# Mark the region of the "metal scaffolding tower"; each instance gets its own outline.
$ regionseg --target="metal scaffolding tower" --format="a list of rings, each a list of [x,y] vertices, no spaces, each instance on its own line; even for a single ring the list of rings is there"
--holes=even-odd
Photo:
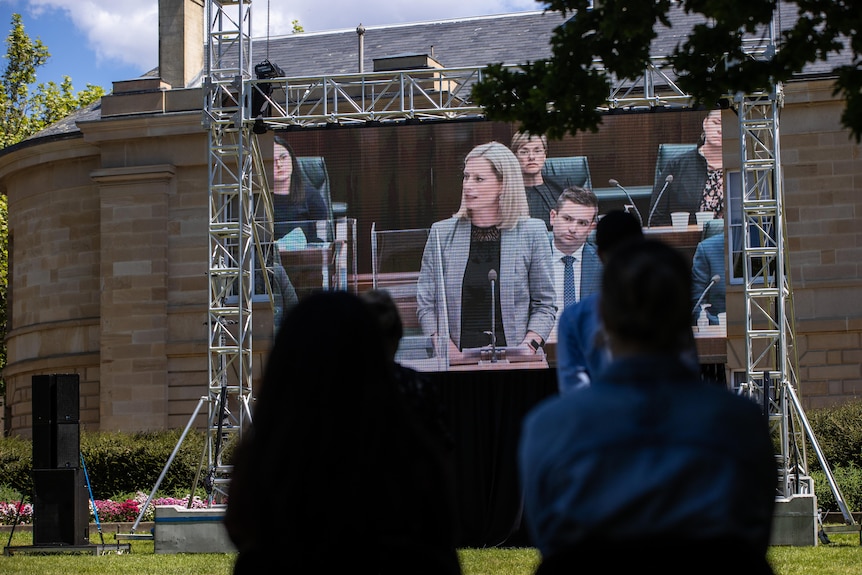
[[[735,97],[740,129],[740,142],[744,259],[746,359],[745,379],[738,390],[761,404],[773,427],[781,450],[776,454],[779,479],[776,496],[781,499],[814,493],[813,481],[809,474],[806,447],[806,439],[815,451],[846,522],[852,526],[856,522],[848,509],[806,417],[797,393],[797,364],[795,351],[793,308],[789,266],[785,247],[786,241],[779,139],[779,111],[782,104],[781,85],[768,92]]]
[[[200,399],[208,404],[206,459],[203,481],[210,503],[224,502],[231,469],[222,459],[225,449],[236,439],[251,417],[249,404],[252,392],[252,299],[255,274],[255,257],[272,234],[271,199],[268,195],[260,153],[247,116],[251,74],[251,0],[214,0],[208,2],[206,13],[208,32],[204,91],[205,95],[203,125],[208,129],[209,257],[208,275],[210,290],[207,324],[209,335],[208,396]],[[200,469],[193,488],[202,474]],[[268,261],[265,256],[257,261]]]
[[[797,358],[795,351],[795,327],[789,261],[785,246],[787,241],[780,150],[779,126],[780,110],[783,105],[783,87],[778,84],[762,92],[735,96],[733,102],[738,120],[740,139],[743,265],[745,312],[746,372],[738,391],[760,403],[771,424],[779,448],[776,458],[779,477],[776,496],[779,501],[787,501],[797,495],[814,495],[814,484],[809,472],[806,445],[812,446],[826,476],[846,523],[852,526],[856,523],[845,502],[806,417],[798,395]],[[747,47],[747,56],[755,60],[771,57],[780,47],[775,44],[775,26],[773,22],[760,37],[752,38]]]
[[[252,298],[256,276],[260,277],[272,302],[272,291],[265,265],[256,262],[270,262],[272,230],[272,202],[258,145],[249,116],[251,93],[251,0],[206,0],[206,19],[207,49],[205,57],[204,95],[202,125],[208,132],[209,261],[207,275],[210,289],[207,320],[208,338],[208,393],[201,397],[165,466],[151,491],[127,537],[132,538],[181,445],[204,406],[208,407],[206,440],[189,498],[189,507],[200,484],[206,489],[208,506],[223,505],[226,501],[232,466],[226,462],[225,454],[241,437],[243,429],[251,422],[252,373]]]

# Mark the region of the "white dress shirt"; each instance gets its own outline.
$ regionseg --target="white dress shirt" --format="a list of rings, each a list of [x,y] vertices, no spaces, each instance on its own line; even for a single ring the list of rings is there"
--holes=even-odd
[[[564,307],[564,297],[563,290],[565,265],[562,258],[569,254],[562,253],[556,246],[553,246],[553,266],[555,293],[555,304],[557,307],[557,320],[549,336],[548,341],[556,341],[557,337],[557,326]],[[573,263],[575,292],[576,292],[575,300],[580,302],[581,274],[581,264],[583,260],[583,251],[584,247],[583,245],[571,254],[575,259]]]

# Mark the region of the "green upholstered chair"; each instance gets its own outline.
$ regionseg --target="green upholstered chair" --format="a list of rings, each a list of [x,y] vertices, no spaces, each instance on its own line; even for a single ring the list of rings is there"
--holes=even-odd
[[[565,187],[574,185],[593,190],[588,162],[586,156],[570,156],[568,157],[555,157],[547,158],[543,168],[543,178],[551,179]]]
[[[655,168],[654,185],[658,185],[662,174],[665,168],[670,161],[680,155],[697,148],[697,144],[688,144],[666,143],[664,144],[659,144],[657,158]]]
[[[332,241],[334,230],[333,208],[331,198],[330,181],[324,158],[319,156],[297,156],[297,160],[303,181],[303,183],[317,190],[323,199],[327,210],[328,229],[326,241]]]

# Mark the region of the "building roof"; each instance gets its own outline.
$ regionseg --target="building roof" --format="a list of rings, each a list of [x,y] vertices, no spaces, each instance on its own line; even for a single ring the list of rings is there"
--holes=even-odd
[[[364,26],[364,71],[372,72],[374,59],[409,54],[423,54],[431,56],[446,68],[485,66],[491,63],[520,64],[548,57],[551,52],[550,41],[554,28],[565,21],[558,13],[535,11],[489,16],[453,19],[441,21],[379,26]],[[256,62],[265,58],[280,66],[288,77],[359,73],[359,35],[354,28],[324,32],[300,33],[261,39],[255,39],[252,52]]]

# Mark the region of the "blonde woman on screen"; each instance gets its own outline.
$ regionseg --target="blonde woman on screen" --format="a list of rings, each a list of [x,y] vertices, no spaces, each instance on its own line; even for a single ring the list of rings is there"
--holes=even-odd
[[[549,236],[543,221],[530,217],[519,162],[509,148],[498,142],[491,142],[475,147],[465,158],[460,209],[451,217],[434,223],[423,254],[417,288],[417,313],[424,335],[437,336],[448,327],[448,350],[450,362],[465,350],[490,345],[492,332],[497,347],[528,346],[535,353],[544,343],[555,323],[556,312]]]

